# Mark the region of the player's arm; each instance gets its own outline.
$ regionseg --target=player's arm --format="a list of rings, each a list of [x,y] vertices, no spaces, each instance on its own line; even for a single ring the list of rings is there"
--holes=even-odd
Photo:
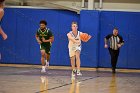
[[[104,38],[104,42],[107,46],[108,40],[108,39]]]
[[[54,36],[51,36],[49,40],[49,42],[52,42],[50,43],[54,42]]]
[[[106,44],[108,43],[108,39],[111,38],[112,35],[110,34],[108,35],[104,38],[105,45]]]
[[[52,36],[47,40],[44,39],[46,38],[42,38],[42,41],[45,42],[51,42],[51,44],[54,40],[54,36]]]
[[[88,39],[87,42],[90,38],[91,39],[92,36],[88,34]]]
[[[49,30],[48,37],[49,35],[49,39],[46,40],[45,38],[42,38],[42,41],[45,42],[52,42],[50,43],[54,42],[54,37],[53,33]]]
[[[2,29],[0,25],[0,33],[5,41],[7,39],[7,35],[5,33]]]
[[[4,14],[4,12],[1,8],[0,13],[0,22]]]
[[[75,40],[71,35],[69,32],[67,35],[68,39],[72,41],[74,43],[79,43],[79,41]]]
[[[0,25],[0,33],[5,41],[7,39],[7,35],[5,33],[2,29]],[[2,10],[0,10],[0,22],[4,14],[4,11]]]
[[[108,40],[111,36],[111,34],[107,35],[104,39],[104,43],[105,43],[104,47],[107,48],[108,48]]]
[[[41,44],[42,43],[39,38],[38,34],[35,35],[35,36],[38,43]]]
[[[87,40],[86,40],[82,42],[86,42],[90,40],[92,36],[86,33],[80,32],[80,35],[85,34],[89,35],[88,36]]]
[[[117,44],[119,48],[123,45],[124,45],[124,41],[122,37],[123,36],[118,35],[119,39],[120,37],[120,42]]]
[[[124,41],[122,36],[119,35],[120,41],[121,46],[124,45]]]

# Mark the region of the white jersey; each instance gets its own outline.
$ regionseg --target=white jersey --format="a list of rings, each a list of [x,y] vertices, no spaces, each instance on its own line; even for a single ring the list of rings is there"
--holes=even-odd
[[[77,43],[79,44],[72,42],[74,41],[69,40],[69,42],[68,46],[70,54],[71,54],[71,52],[74,52],[78,50],[81,51],[81,42],[80,36],[80,32],[79,30],[77,36],[74,35],[72,31],[69,32],[74,39],[80,42],[80,43]],[[73,54],[74,53],[72,53],[72,54]]]

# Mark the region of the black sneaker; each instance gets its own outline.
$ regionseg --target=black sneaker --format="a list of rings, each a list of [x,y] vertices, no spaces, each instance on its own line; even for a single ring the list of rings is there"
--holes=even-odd
[[[112,69],[112,73],[116,73],[116,70],[114,69]]]

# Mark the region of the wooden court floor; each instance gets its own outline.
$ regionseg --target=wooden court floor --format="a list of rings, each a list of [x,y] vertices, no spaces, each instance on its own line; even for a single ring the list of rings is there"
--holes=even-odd
[[[7,64],[0,64],[0,93],[140,93],[140,70],[138,70],[118,69],[116,74],[112,74],[110,69],[108,68],[97,68],[99,69],[93,68],[82,68],[82,72],[83,76],[76,76],[76,77],[72,79],[71,76],[71,72],[70,67],[55,66],[51,66],[47,71],[46,73],[42,73],[40,72],[41,66],[35,65],[27,65]]]

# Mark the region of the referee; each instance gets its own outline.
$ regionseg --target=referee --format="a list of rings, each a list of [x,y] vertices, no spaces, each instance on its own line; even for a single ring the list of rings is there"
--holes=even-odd
[[[122,37],[118,34],[118,28],[114,28],[113,30],[113,34],[110,34],[106,36],[104,40],[105,44],[105,46],[103,47],[108,48],[111,58],[112,72],[112,73],[116,73],[116,71],[115,71],[118,58],[119,54],[120,48],[124,43],[124,41]],[[109,43],[109,47],[108,45]]]

